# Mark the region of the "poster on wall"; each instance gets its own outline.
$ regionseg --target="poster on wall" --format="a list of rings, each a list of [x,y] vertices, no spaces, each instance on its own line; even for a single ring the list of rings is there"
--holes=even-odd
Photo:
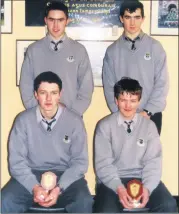
[[[111,27],[115,25],[120,26],[122,26],[120,22],[119,21],[119,12],[120,8],[121,0],[86,0],[80,1],[82,0],[61,0],[64,4],[68,6],[69,10],[69,17],[71,21],[68,26],[71,27]],[[25,0],[25,6],[26,26],[44,26],[44,10],[46,3],[47,5],[48,0],[38,0],[34,1],[30,0]]]
[[[178,29],[179,25],[178,18],[178,0],[159,0],[155,1],[151,1],[151,35],[178,35]]]
[[[93,75],[94,81],[94,85],[97,86],[102,86],[102,70],[103,60],[107,47],[114,41],[88,41],[81,40],[77,41],[84,45],[88,53],[90,60],[92,68]],[[21,69],[22,65],[28,46],[34,42],[36,41],[34,40],[17,40],[16,43],[16,85],[19,86],[20,77],[21,73]]]
[[[1,20],[0,18],[1,26],[1,32],[4,33],[12,33],[12,4],[11,0],[1,0]]]

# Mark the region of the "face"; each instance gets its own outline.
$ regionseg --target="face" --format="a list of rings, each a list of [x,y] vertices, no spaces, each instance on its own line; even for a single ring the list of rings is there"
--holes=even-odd
[[[65,31],[65,27],[66,27],[69,21],[66,16],[64,12],[59,10],[50,10],[47,17],[44,18],[46,19],[44,19],[48,29],[49,34],[55,39],[58,40],[62,37]]]
[[[141,26],[144,20],[144,16],[142,19],[141,10],[142,9],[137,9],[135,12],[131,13],[130,13],[127,11],[126,10],[123,17],[120,16],[120,19],[123,24],[125,33],[128,36],[133,35],[137,36],[140,32],[141,30]]]
[[[47,117],[52,116],[56,113],[59,103],[60,95],[60,91],[58,85],[55,83],[42,82],[39,87],[37,91],[36,93],[35,91],[35,96],[39,104],[40,109],[43,115],[43,116],[49,118]]]
[[[116,100],[116,103],[120,111],[124,118],[128,119],[126,120],[131,120],[134,116],[138,107],[140,102],[138,96],[139,95],[133,95],[129,93],[124,92],[124,93],[119,95],[118,99],[114,99]]]

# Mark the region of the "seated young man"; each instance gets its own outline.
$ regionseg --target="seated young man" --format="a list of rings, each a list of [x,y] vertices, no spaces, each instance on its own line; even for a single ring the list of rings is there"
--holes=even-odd
[[[87,213],[92,212],[92,206],[93,200],[89,192],[84,176],[88,168],[88,162],[87,139],[85,128],[81,117],[69,110],[59,103],[62,87],[62,80],[54,73],[49,71],[39,74],[34,81],[34,93],[38,102],[38,106],[25,111],[19,114],[15,120],[10,136],[9,143],[9,166],[11,177],[10,181],[2,188],[2,213],[21,213],[27,211],[34,201],[44,207],[50,207],[54,205],[61,207],[65,207],[66,211],[74,213],[79,212]],[[47,192],[40,184],[42,174],[48,171],[55,173],[57,177],[57,185],[51,191]]]
[[[126,186],[129,181],[133,179],[139,179],[143,185],[143,192],[140,198],[141,202],[138,208],[148,207],[150,212],[176,212],[177,210],[175,201],[163,183],[160,181],[162,169],[162,153],[159,135],[155,124],[150,120],[135,112],[139,105],[142,93],[142,88],[137,80],[126,78],[123,78],[115,84],[114,89],[115,98],[119,111],[108,116],[99,121],[96,128],[95,137],[95,167],[97,178],[96,201],[95,199],[94,210],[96,212],[101,212],[116,213],[121,212],[124,208],[129,209],[133,209],[132,199],[127,191]]]

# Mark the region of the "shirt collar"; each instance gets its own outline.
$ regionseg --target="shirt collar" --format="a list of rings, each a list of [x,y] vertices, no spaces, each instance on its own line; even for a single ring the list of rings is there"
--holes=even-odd
[[[144,34],[144,33],[141,29],[141,32],[139,34],[134,40],[139,40],[137,39],[141,40],[143,38]],[[122,36],[124,40],[128,40],[128,38],[125,34],[125,32],[123,32]]]
[[[44,118],[41,113],[40,110],[39,106],[36,107],[36,112],[37,122],[40,123],[43,119],[44,121]],[[57,120],[55,121],[57,121],[62,113],[63,109],[63,107],[59,105],[56,115],[52,118]],[[49,121],[51,121],[50,119]]]
[[[49,41],[49,42],[53,42],[52,41],[56,43],[56,42],[60,41],[60,40],[64,42],[67,37],[66,33],[65,32],[62,38],[58,40],[54,40],[48,32],[47,37]]]
[[[119,126],[124,124],[124,121],[128,121],[126,122],[132,121],[130,120],[126,120],[122,115],[120,112],[120,110],[118,116],[117,121]],[[138,113],[136,113],[132,120],[133,122],[133,125],[134,127],[137,122],[138,118]]]

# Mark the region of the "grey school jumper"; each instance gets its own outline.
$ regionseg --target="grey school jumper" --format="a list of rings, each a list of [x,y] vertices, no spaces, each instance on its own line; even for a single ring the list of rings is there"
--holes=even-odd
[[[136,41],[136,50],[131,50],[131,46],[128,41],[126,41],[123,34],[117,41],[110,45],[107,50],[104,58],[103,71],[103,81],[105,97],[109,108],[112,112],[118,111],[117,105],[115,104],[114,97],[114,84],[118,81],[123,77],[129,77],[138,80],[140,84],[143,88],[143,93],[138,112],[143,111],[143,109],[146,109],[154,114],[155,113],[163,111],[166,105],[166,99],[168,91],[168,76],[166,62],[166,55],[164,50],[160,43],[146,34],[144,34],[141,39]]]
[[[151,193],[156,188],[160,181],[162,168],[161,164],[162,160],[161,153],[161,146],[159,136],[155,124],[150,120],[138,114],[137,117],[137,121],[131,133],[129,135],[123,125],[118,122],[121,115],[118,111],[106,117],[99,122],[96,129],[95,138],[95,168],[97,177],[99,182],[101,182],[109,188],[116,192],[118,186],[122,185],[120,178],[130,177],[141,178],[144,185]]]
[[[93,80],[91,68],[88,55],[84,46],[77,42],[67,37],[64,39],[63,43],[61,43],[59,51],[55,51],[51,49],[50,42],[51,42],[48,36],[47,36],[29,46],[22,66],[21,76],[20,83],[20,90],[23,102],[26,109],[31,108],[37,105],[37,102],[34,96],[33,89],[33,82],[36,76],[43,72],[47,71],[51,71],[57,74],[62,79],[63,85],[63,91],[61,99],[61,102],[65,104],[69,109],[71,109],[80,115],[84,115],[83,114],[90,104],[92,96],[93,88]]]
[[[83,177],[87,170],[88,166],[88,157],[86,133],[82,119],[79,116],[65,108],[56,123],[51,132],[46,131],[40,122],[37,122],[36,107],[35,107],[19,114],[16,119],[10,135],[9,146],[9,156],[10,172],[12,176],[30,192],[32,192],[34,185],[39,183],[36,178],[36,177],[31,171],[31,169],[42,170],[48,170],[46,171],[55,170],[64,172],[59,181],[60,187],[65,190],[72,183]]]

